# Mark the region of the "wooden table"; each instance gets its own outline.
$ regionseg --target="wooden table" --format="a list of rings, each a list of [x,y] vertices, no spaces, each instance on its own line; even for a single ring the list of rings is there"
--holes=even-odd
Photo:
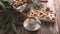
[[[58,7],[58,6],[56,6],[56,3],[54,3],[54,6],[56,8],[56,11],[58,11],[57,13],[58,16],[57,17],[58,18],[58,23],[56,22],[54,25],[51,25],[51,24],[50,25],[47,23],[42,22],[43,24],[39,30],[32,32],[26,30],[26,29],[24,29],[23,25],[17,26],[17,32],[18,32],[18,34],[59,34],[59,31],[58,31],[58,24],[60,24],[60,19],[59,19],[59,11],[58,10],[60,10],[59,8],[56,8],[56,7]],[[13,34],[13,32],[10,29],[7,34]],[[0,29],[0,34],[2,34],[2,32],[4,30]],[[58,2],[58,0],[56,1],[54,0],[54,2]],[[57,4],[58,5],[58,4]]]
[[[58,23],[57,22],[52,26],[46,23],[43,23],[43,26],[41,26],[41,28],[39,30],[32,32],[28,31],[26,29],[25,30],[23,26],[18,26],[17,30],[18,34],[59,34],[59,31],[58,31]],[[53,9],[56,8],[57,9],[56,7],[58,7],[54,5],[54,8],[51,9]],[[54,3],[54,2],[57,2],[55,1],[53,2],[53,3],[56,4],[56,3]],[[53,7],[52,5],[50,7],[52,6]],[[51,0],[52,1],[52,0]],[[58,0],[57,1],[58,1]],[[57,11],[57,10],[56,10]]]

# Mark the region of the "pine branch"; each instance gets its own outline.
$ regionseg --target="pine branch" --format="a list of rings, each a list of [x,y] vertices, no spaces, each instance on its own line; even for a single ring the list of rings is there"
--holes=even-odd
[[[6,10],[4,5],[0,0],[0,6],[2,6],[4,10]]]
[[[7,15],[9,20],[8,19],[9,22],[8,23],[9,25],[3,27],[6,27],[6,31],[5,29],[3,33],[6,33],[10,27],[8,26],[11,26],[12,30],[12,31],[18,33],[16,31],[16,27],[14,23],[16,23],[17,15],[13,15],[15,14],[13,9],[10,5],[8,0],[7,1],[1,0],[0,1],[0,6],[2,6],[4,10],[5,15]],[[0,18],[0,22],[3,26],[5,23],[2,23],[3,19],[3,16],[0,16],[1,20]]]
[[[44,8],[44,5],[40,3],[41,4],[35,3],[34,2],[33,8],[37,10]]]
[[[11,23],[11,27],[13,32],[16,34],[17,34],[16,27],[14,23]]]

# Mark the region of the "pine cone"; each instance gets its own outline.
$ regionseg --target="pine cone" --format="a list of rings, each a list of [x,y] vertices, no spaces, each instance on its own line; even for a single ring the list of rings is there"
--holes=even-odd
[[[27,18],[27,15],[24,13],[20,13],[19,16],[20,20],[23,21]]]

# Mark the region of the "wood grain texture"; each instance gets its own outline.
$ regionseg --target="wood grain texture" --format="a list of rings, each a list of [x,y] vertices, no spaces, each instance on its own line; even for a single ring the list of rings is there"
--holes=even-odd
[[[57,34],[60,34],[60,0],[52,0],[54,1],[54,5],[56,12],[57,22],[59,33]]]
[[[17,26],[17,33],[20,34],[60,34],[58,30],[58,24],[59,26],[59,31],[60,29],[60,13],[59,2],[58,4],[59,0],[53,0],[54,2],[54,7],[57,14],[57,21],[56,19],[57,22],[53,25],[55,26],[48,25],[44,25],[44,22],[43,24],[39,30],[33,32],[29,31],[26,30],[23,26],[24,25],[20,26]],[[14,34],[10,29],[9,32],[6,34]],[[0,30],[0,34],[2,34],[3,30],[1,28]]]

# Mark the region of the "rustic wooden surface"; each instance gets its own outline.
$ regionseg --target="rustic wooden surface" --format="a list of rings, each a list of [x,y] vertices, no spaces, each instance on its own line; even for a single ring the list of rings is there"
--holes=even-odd
[[[21,34],[19,33],[24,34],[60,34],[59,32],[60,28],[59,26],[59,30],[58,28],[58,24],[60,26],[60,14],[59,10],[60,12],[59,4],[59,0],[52,0],[54,1],[53,4],[54,2],[54,7],[57,14],[57,19],[55,24],[53,25],[55,26],[51,26],[47,25],[48,26],[43,25],[39,30],[32,32],[25,30],[23,26],[20,26],[17,28],[18,30],[17,29],[18,33],[19,34]],[[53,6],[52,5],[52,7],[53,7]],[[19,28],[20,29],[18,29],[18,28]]]
[[[54,6],[56,11],[57,19],[57,23],[59,31],[59,34],[60,34],[60,0],[53,0],[54,2]]]
[[[58,1],[54,0],[54,5],[57,15],[57,19],[55,24],[54,25],[54,26],[49,25],[49,24],[45,26],[46,25],[40,26],[42,27],[38,30],[33,32],[28,31],[24,29],[23,25],[21,26],[17,26],[17,30],[18,34],[60,34],[59,32],[60,28],[59,26],[59,31],[58,28],[58,24],[60,26],[60,11],[59,13],[60,9],[59,6],[60,8],[60,6],[58,2],[60,1],[56,0]],[[7,34],[13,34],[13,33],[10,29]],[[2,34],[3,30],[1,27],[0,32],[0,34]]]

